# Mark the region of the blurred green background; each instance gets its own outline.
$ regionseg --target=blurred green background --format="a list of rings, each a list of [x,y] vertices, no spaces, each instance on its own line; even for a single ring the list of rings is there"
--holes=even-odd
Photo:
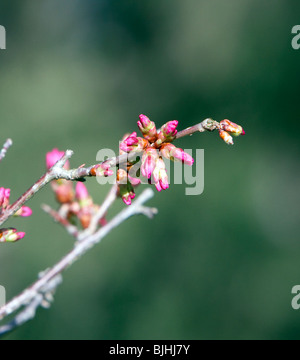
[[[95,163],[96,153],[102,148],[117,148],[120,137],[127,131],[135,131],[139,113],[145,113],[160,125],[169,120],[178,119],[182,129],[209,117],[219,120],[227,118],[244,126],[247,136],[237,139],[234,147],[227,146],[214,134],[204,133],[177,142],[182,148],[205,149],[205,192],[200,196],[185,197],[184,186],[174,185],[148,203],[159,208],[157,219],[133,218],[113,232],[100,245],[64,274],[64,283],[58,290],[51,310],[40,309],[35,319],[10,335],[6,339],[300,339],[300,313],[291,308],[291,288],[300,283],[300,254],[299,229],[300,219],[299,118],[300,52],[291,48],[291,28],[299,22],[300,1],[268,0],[153,0],[149,1],[77,0],[12,0],[0,3],[0,23],[7,29],[7,51],[0,51],[0,94],[1,144],[8,137],[13,137],[14,145],[1,165],[1,186],[12,187],[12,199],[16,199],[43,173],[45,153],[55,147],[75,150],[72,166]],[[43,202],[56,206],[49,186],[30,202],[35,214],[29,219],[17,219],[8,223],[27,233],[25,240],[13,245],[2,245],[0,251],[0,284],[6,287],[9,299],[36,279],[38,272],[54,264],[73,246],[72,239],[39,208]],[[101,203],[109,187],[90,179],[88,186],[96,201]],[[119,202],[112,213],[124,206]]]

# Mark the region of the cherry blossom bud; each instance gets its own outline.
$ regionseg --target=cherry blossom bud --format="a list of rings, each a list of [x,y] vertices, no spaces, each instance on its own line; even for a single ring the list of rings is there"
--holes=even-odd
[[[194,161],[194,160],[188,153],[184,152],[182,148],[177,148],[172,144],[167,143],[163,145],[160,150],[163,156],[168,159],[173,161],[175,160],[180,161],[185,164],[191,166],[193,165]]]
[[[30,208],[26,206],[22,206],[14,215],[15,216],[26,217],[30,217],[32,214],[32,212],[31,208]]]
[[[142,160],[141,170],[142,174],[145,178],[150,179],[153,172],[156,166],[156,162],[158,158],[158,154],[156,149],[152,148],[148,147],[150,148],[147,148],[143,155]]]
[[[228,132],[229,134],[234,136],[245,135],[245,131],[244,130],[241,126],[234,123],[227,119],[220,121],[220,129]]]
[[[15,242],[24,238],[25,234],[24,232],[17,232],[17,230],[12,228],[8,228],[10,229],[1,229],[0,232],[0,243],[9,242]]]
[[[79,200],[84,200],[88,198],[89,198],[89,194],[87,189],[85,185],[81,182],[78,182],[76,185],[76,198]]]
[[[166,171],[165,164],[162,158],[160,157],[159,157],[156,162],[156,166],[153,172],[153,175],[155,183],[156,189],[160,192],[161,190],[165,190],[169,188],[168,176]]]
[[[141,179],[133,177],[128,174],[128,179],[132,186],[135,186],[133,187],[140,185],[141,183]]]
[[[223,130],[219,130],[219,134],[221,138],[222,139],[223,139],[226,144],[233,145],[234,143],[233,144],[233,139],[231,135],[229,135],[229,133]]]
[[[2,187],[0,189],[0,207],[6,208],[9,204],[10,194],[10,189],[6,189]]]
[[[146,139],[151,142],[151,143],[156,141],[157,137],[157,132],[156,127],[154,122],[150,121],[150,119],[146,116],[142,114],[139,116],[140,120],[137,124],[145,139]]]
[[[106,177],[111,176],[114,174],[113,170],[110,169],[110,164],[103,162],[105,163],[94,166],[90,171],[90,174],[93,176]]]
[[[126,170],[122,169],[118,169],[117,172],[117,176],[116,178],[117,184],[127,185],[128,179],[128,175]]]
[[[156,146],[160,146],[162,143],[167,142],[172,142],[176,137],[178,130],[177,132],[178,121],[176,120],[172,120],[174,121],[171,121],[162,126],[161,130],[158,135],[158,139],[156,142]]]
[[[52,182],[51,184],[56,196],[56,200],[60,203],[62,204],[71,203],[74,199],[74,192],[72,183],[65,180],[64,179],[62,183],[57,182]]]
[[[131,205],[132,201],[135,197],[137,195],[135,195],[133,187],[129,184],[125,185],[120,185],[119,188],[119,194],[123,201],[126,205]]]
[[[123,140],[120,144],[120,150],[128,153],[131,152],[139,152],[145,149],[149,144],[149,142],[145,139],[138,137],[137,136],[136,132],[135,132],[130,135],[130,136]]]
[[[64,155],[65,153],[62,151],[60,151],[56,148],[46,154],[46,163],[47,169],[49,169],[55,165]],[[64,166],[65,169],[69,169],[70,167],[69,161],[68,160]]]

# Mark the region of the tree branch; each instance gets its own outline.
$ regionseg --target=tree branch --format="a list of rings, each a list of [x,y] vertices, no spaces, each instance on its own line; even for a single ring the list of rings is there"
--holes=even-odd
[[[64,257],[54,266],[50,269],[45,271],[42,275],[40,279],[0,309],[0,319],[2,320],[6,317],[25,307],[25,309],[16,316],[12,322],[0,328],[0,335],[4,334],[34,317],[36,310],[41,304],[47,294],[54,291],[59,282],[54,280],[66,269],[81,258],[84,254],[90,250],[115,228],[132,216],[142,214],[151,218],[157,213],[157,209],[147,208],[142,205],[154,196],[154,192],[150,189],[146,189],[131,206],[126,208],[117,215],[106,225],[93,234],[86,237],[77,242],[73,250]],[[53,287],[53,280],[55,285]]]
[[[114,167],[122,163],[125,163],[131,160],[135,160],[138,155],[137,153],[123,154],[112,158],[95,165],[93,165],[87,168],[81,167],[69,170],[64,169],[64,165],[73,155],[73,150],[67,150],[64,156],[50,169],[32,186],[13,204],[3,211],[0,215],[0,226],[2,226],[5,221],[13,215],[28,201],[40,190],[50,182],[56,179],[63,179],[73,181],[79,181],[86,177],[90,177],[95,176],[95,172],[93,170],[100,165],[109,165],[110,167]],[[212,131],[219,128],[219,123],[209,118],[196,125],[179,132],[175,138],[178,139],[193,134],[197,132]],[[10,145],[9,139],[4,147],[4,156],[7,149]],[[1,154],[0,156],[0,162],[1,160]]]
[[[187,136],[189,136],[197,132],[214,131],[215,129],[219,129],[220,125],[218,122],[210,118],[208,118],[198,124],[181,131],[177,133],[176,138],[177,139]]]

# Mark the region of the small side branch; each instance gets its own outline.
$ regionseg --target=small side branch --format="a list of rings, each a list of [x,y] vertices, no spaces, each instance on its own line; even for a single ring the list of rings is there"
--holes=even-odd
[[[42,207],[42,209],[54,219],[54,221],[55,221],[60,224],[65,228],[68,233],[77,239],[79,232],[76,226],[72,225],[67,219],[60,215],[57,211],[53,209],[49,206],[45,204],[43,204]]]
[[[176,139],[178,139],[186,136],[190,136],[195,133],[200,132],[210,131],[210,132],[220,128],[220,124],[216,121],[210,118],[208,118],[198,124],[181,131],[176,135]]]
[[[13,143],[11,139],[7,139],[2,148],[0,152],[0,163],[3,160],[6,155],[7,151],[12,145]]]
[[[55,279],[61,279],[61,273],[82,257],[87,252],[93,248],[96,244],[100,243],[103,238],[122,223],[131,217],[140,214],[145,215],[151,218],[157,213],[157,209],[144,207],[144,204],[155,195],[152,189],[147,189],[141,194],[133,204],[122,211],[117,215],[106,225],[93,234],[87,236],[77,243],[73,250],[59,261],[56,265],[43,273],[40,279],[0,309],[0,318],[1,320],[23,308],[11,323],[0,328],[0,335],[5,333],[33,318],[37,308],[42,304],[42,300],[47,300],[46,294],[53,292],[59,283],[58,280],[56,287],[52,284],[56,284]]]

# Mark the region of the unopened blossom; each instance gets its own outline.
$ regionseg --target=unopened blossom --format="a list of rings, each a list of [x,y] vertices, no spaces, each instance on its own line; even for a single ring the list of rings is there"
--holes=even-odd
[[[132,186],[135,187],[141,184],[141,179],[137,178],[138,177],[133,177],[128,174],[128,179]]]
[[[120,143],[120,149],[123,151],[127,153],[132,152],[140,152],[144,150],[149,144],[149,143],[146,139],[139,137],[137,137],[137,133],[135,132],[132,133],[132,134],[125,139]]]
[[[30,217],[32,214],[32,209],[26,206],[22,206],[14,215],[15,216],[26,217]]]
[[[154,170],[156,166],[156,162],[158,158],[158,153],[156,149],[148,147],[145,151],[144,151],[142,159],[141,171],[143,176],[148,179],[150,179]]]
[[[56,196],[57,201],[62,204],[69,203],[71,203],[74,199],[75,194],[74,191],[73,186],[71,182],[66,180],[56,180],[58,181],[53,181],[51,184],[53,190]]]
[[[77,200],[78,200],[80,207],[80,208],[89,207],[93,206],[93,201],[91,196],[90,196],[88,191],[86,187],[82,182],[78,182],[76,185],[75,195]]]
[[[154,122],[153,122],[145,115],[141,114],[139,117],[140,121],[137,122],[138,126],[144,137],[146,139],[151,142],[155,142],[157,138],[157,130]]]
[[[162,143],[167,142],[172,142],[176,137],[178,131],[177,130],[178,122],[177,120],[173,120],[173,121],[168,122],[164,125],[162,127],[159,133],[158,134],[158,140],[156,141],[156,145],[157,147],[161,145]]]
[[[76,185],[76,198],[79,200],[84,200],[88,198],[89,196],[89,195],[88,191],[86,187],[82,182],[78,182]]]
[[[89,227],[93,217],[98,212],[100,207],[98,205],[94,204],[93,200],[84,184],[79,181],[76,185],[75,196],[78,202],[74,202],[70,205],[69,209],[71,217],[73,215],[78,218],[83,229],[87,229]],[[101,226],[105,225],[106,223],[105,217],[98,222]]]
[[[111,167],[109,163],[105,163],[105,162],[103,163],[95,166],[91,169],[90,173],[92,176],[107,177],[112,176],[114,173],[112,169],[111,171]]]
[[[128,174],[126,170],[121,168],[117,170],[117,176],[116,180],[118,185],[122,185],[127,184],[128,180]]]
[[[10,194],[11,191],[8,187],[7,189],[2,187],[0,189],[0,207],[6,208],[9,204]]]
[[[49,169],[55,165],[65,154],[63,151],[60,151],[56,148],[46,154],[46,163],[47,169]],[[69,169],[70,165],[68,160],[64,166],[65,169]]]
[[[153,175],[156,188],[159,192],[163,190],[165,190],[169,188],[168,176],[166,170],[165,164],[162,158],[160,157],[159,157],[156,162],[156,166],[153,172]]]
[[[234,123],[227,119],[220,121],[220,129],[225,131],[234,136],[245,135],[245,131],[244,130],[241,126]]]
[[[128,185],[119,185],[119,195],[122,199],[125,204],[127,205],[131,205],[132,201],[135,197],[136,196],[133,188],[131,184],[129,183],[126,184]]]
[[[15,229],[13,228],[9,228],[7,229],[0,229],[0,243],[9,242],[15,242],[24,238],[25,234],[24,232],[19,232]]]
[[[219,130],[219,134],[221,138],[222,139],[223,139],[226,144],[232,145],[234,144],[232,136],[227,132],[223,130]]]
[[[178,148],[172,144],[168,143],[169,144],[163,144],[160,150],[162,155],[166,158],[173,161],[175,160],[180,161],[185,164],[191,166],[193,165],[194,161],[194,159],[188,153],[184,152],[184,150],[180,148]]]

